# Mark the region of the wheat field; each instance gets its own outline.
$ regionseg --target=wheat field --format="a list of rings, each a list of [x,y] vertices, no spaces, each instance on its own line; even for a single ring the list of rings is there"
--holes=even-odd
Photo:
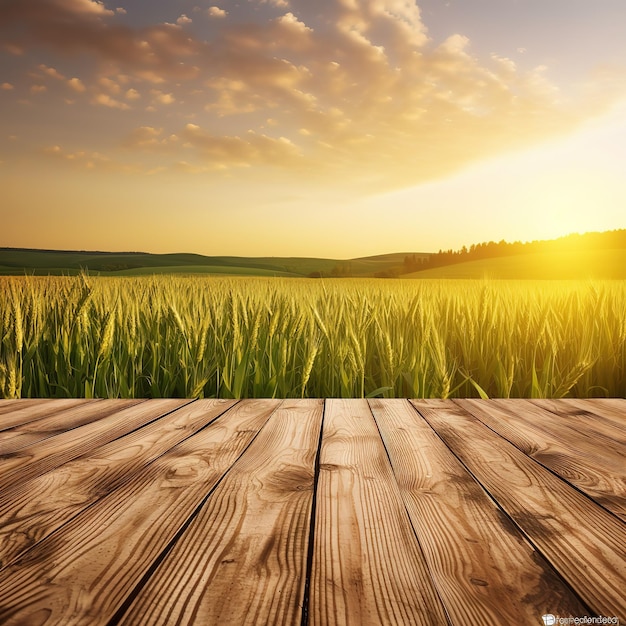
[[[587,282],[342,279],[329,280],[265,278],[163,276],[128,278],[78,277],[0,277],[0,398],[38,397],[394,397],[622,397],[626,395],[626,281]]]

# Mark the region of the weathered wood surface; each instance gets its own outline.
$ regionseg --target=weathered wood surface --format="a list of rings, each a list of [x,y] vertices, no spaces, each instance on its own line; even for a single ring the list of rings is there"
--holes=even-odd
[[[578,488],[598,503],[626,521],[626,461],[624,457],[624,447],[600,429],[585,428],[583,423],[564,406],[564,415],[559,416],[543,409],[543,405],[534,406],[519,400],[490,402],[487,406],[474,400],[459,400],[458,404],[494,431],[509,441],[524,453]]]
[[[142,400],[100,400],[96,402],[82,403],[55,414],[46,416],[35,420],[0,432],[0,456],[6,455],[50,437],[101,419],[111,414],[119,412],[123,408],[138,404]]]
[[[0,406],[0,431],[3,431],[33,422],[42,418],[48,418],[71,407],[83,406],[87,404],[96,401],[92,400],[63,399],[65,400],[4,400],[4,404]]]
[[[65,432],[34,445],[0,457],[0,493],[5,493],[17,487],[24,481],[52,470],[75,458],[90,453],[93,449],[116,439],[159,418],[164,414],[182,406],[189,401],[164,399],[143,403],[123,409],[102,419]]]
[[[413,411],[406,400],[373,400],[372,406],[410,517],[427,559],[430,570],[444,601],[452,625],[504,624],[515,614],[518,623],[533,623],[539,611],[562,615],[582,615],[585,608],[536,549],[517,532],[511,521],[473,478],[421,415]]]
[[[411,401],[450,449],[498,503],[501,508],[576,591],[586,605],[603,615],[626,615],[626,596],[623,591],[626,580],[626,565],[625,554],[626,538],[624,522],[605,510],[532,459],[459,406],[439,400]]]
[[[596,615],[626,619],[626,469],[626,400],[486,400],[432,401],[382,400],[294,400],[6,401],[0,402],[0,602],[0,624],[17,626],[218,624],[459,625],[541,624],[544,613],[565,617]]]
[[[9,563],[22,552],[54,531],[81,511],[115,490],[141,469],[204,427],[233,405],[236,401],[222,400],[201,400],[181,408],[146,426],[94,450],[92,454],[77,458],[31,480],[20,482],[20,488],[0,495],[0,565]]]
[[[570,427],[577,428],[587,436],[594,435],[598,437],[600,443],[604,442],[610,445],[617,443],[626,446],[626,432],[624,428],[623,416],[626,411],[626,401],[624,401],[623,408],[619,409],[618,404],[606,402],[588,401],[570,399],[568,400],[532,400],[533,404],[548,409],[560,417],[567,416],[566,422]]]
[[[316,457],[323,410],[322,400],[291,401],[286,399],[217,487],[185,533],[139,593],[122,620],[122,624],[156,624],[167,626],[174,621],[189,624],[300,624],[306,574],[311,510],[313,501]]]
[[[437,595],[423,555],[406,512],[399,489],[373,417],[366,400],[335,400],[327,405],[321,451],[315,527],[315,544],[311,585],[311,622],[317,624],[348,624],[368,626],[403,624],[434,626],[446,624],[445,611]]]

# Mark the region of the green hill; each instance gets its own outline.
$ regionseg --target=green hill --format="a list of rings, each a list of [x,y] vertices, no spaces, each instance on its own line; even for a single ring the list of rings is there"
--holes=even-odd
[[[21,275],[25,274],[46,275],[76,274],[84,270],[93,274],[126,276],[167,273],[272,276],[306,277],[311,275],[324,276],[345,276],[366,277],[393,271],[401,266],[406,253],[397,253],[345,260],[320,258],[294,257],[261,257],[207,256],[183,253],[171,254],[152,254],[141,252],[115,252],[63,251],[7,248],[0,248],[0,275]],[[421,256],[429,256],[423,253],[415,253]]]
[[[566,279],[626,279],[626,248],[606,250],[566,251],[546,252],[463,262],[406,274],[401,278],[438,279],[444,278],[455,279],[477,279],[484,278],[507,279],[551,279],[555,280]]]
[[[403,252],[347,259],[286,257],[205,256],[191,253],[153,254],[142,252],[65,251],[7,248],[0,248],[0,275],[48,275],[76,274],[83,271],[103,276],[127,276],[157,274],[192,274],[296,277],[375,277],[432,278],[575,279],[626,279],[626,229],[574,234],[554,240],[509,243],[505,241],[482,243],[455,251],[451,250],[428,253]]]

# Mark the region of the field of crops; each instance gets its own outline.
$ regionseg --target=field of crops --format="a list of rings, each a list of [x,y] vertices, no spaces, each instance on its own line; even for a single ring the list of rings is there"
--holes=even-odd
[[[425,281],[369,279],[308,280],[304,279],[163,276],[128,278],[77,277],[0,277],[0,397],[360,397],[377,395],[387,397],[581,397],[626,395],[626,281],[587,282],[567,281]]]

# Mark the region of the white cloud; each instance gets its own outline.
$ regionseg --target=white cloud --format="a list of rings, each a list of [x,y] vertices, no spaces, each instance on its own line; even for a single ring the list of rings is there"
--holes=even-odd
[[[114,11],[107,9],[103,3],[95,0],[51,0],[52,5],[73,13],[97,16],[113,15]]]
[[[65,80],[65,77],[54,68],[53,67],[49,67],[41,63],[38,67],[40,71],[41,71],[48,76],[52,77],[58,80]]]
[[[73,77],[67,81],[67,85],[73,90],[79,93],[83,92],[87,89],[83,83],[79,78]]]
[[[98,81],[99,84],[106,89],[111,93],[117,95],[121,92],[121,87],[113,80],[107,77],[101,77]]]
[[[227,16],[228,12],[216,6],[211,6],[207,11],[207,12],[210,17],[219,18],[223,18]]]
[[[300,21],[293,13],[289,12],[278,18],[279,25],[280,24],[295,31],[299,34],[304,34],[313,32],[313,29],[309,28],[305,23]]]
[[[176,101],[172,93],[164,93],[158,90],[152,90],[151,92],[154,97],[154,100],[159,103],[168,105],[173,103]]]
[[[261,18],[225,20],[229,12],[217,5],[185,9],[222,21],[200,38],[184,26],[193,20],[182,13],[174,24],[120,25],[103,3],[90,0],[32,0],[14,3],[14,20],[27,35],[11,44],[37,44],[59,52],[58,59],[79,55],[96,59],[94,74],[83,76],[94,104],[125,111],[143,96],[141,110],[157,121],[167,104],[169,122],[202,119],[207,129],[189,127],[179,134],[182,141],[166,143],[178,160],[192,161],[186,150],[193,149],[205,166],[273,163],[286,169],[303,168],[343,180],[384,180],[389,186],[415,183],[441,176],[472,161],[524,146],[551,133],[565,132],[606,104],[610,97],[596,90],[599,104],[574,107],[563,103],[545,68],[524,73],[513,60],[500,54],[480,59],[463,33],[452,34],[443,40],[431,40],[415,0],[256,0],[266,5]],[[41,65],[30,92],[39,93],[52,81],[40,75],[62,78],[64,67],[59,60],[57,69]],[[70,78],[65,84],[76,93],[88,90],[79,78]],[[161,150],[165,138],[157,137]]]
[[[446,39],[439,47],[439,50],[453,55],[457,55],[465,52],[468,47],[470,42],[468,38],[459,34],[453,34]]]
[[[113,98],[107,94],[99,94],[94,98],[93,103],[111,108],[122,110],[126,110],[130,109],[129,105]]]

